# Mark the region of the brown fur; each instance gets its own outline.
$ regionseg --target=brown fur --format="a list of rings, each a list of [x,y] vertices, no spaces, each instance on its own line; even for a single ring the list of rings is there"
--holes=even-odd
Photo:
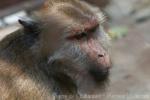
[[[33,17],[35,20],[28,23],[20,21],[21,24],[23,24],[24,28],[13,33],[4,38],[0,43],[0,100],[53,100],[55,95],[57,97],[61,95],[72,95],[76,97],[83,94],[99,94],[104,86],[103,82],[99,82],[90,75],[88,71],[93,66],[97,69],[97,65],[91,59],[87,59],[88,57],[84,52],[80,51],[80,44],[76,41],[72,42],[64,37],[75,35],[79,33],[86,27],[91,28],[96,24],[92,24],[91,19],[94,19],[97,23],[101,22],[103,18],[98,15],[97,12],[99,12],[89,5],[84,2],[77,0],[47,0],[42,8],[37,11]],[[107,41],[106,33],[101,38],[104,40],[100,42],[98,38],[99,43],[102,43],[101,47],[105,49]],[[99,80],[104,80],[103,75]],[[104,65],[101,65],[101,69],[103,69]],[[76,98],[73,98],[69,100],[73,100]],[[105,55],[101,55],[102,57]],[[104,66],[107,68],[108,66]],[[97,70],[95,73],[97,74]],[[79,98],[75,99],[79,100]]]

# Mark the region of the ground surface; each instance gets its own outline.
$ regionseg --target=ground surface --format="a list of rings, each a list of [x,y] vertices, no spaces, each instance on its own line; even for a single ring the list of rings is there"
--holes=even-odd
[[[124,38],[113,42],[112,49],[112,55],[114,66],[112,69],[111,74],[110,90],[109,93],[113,95],[113,98],[107,100],[150,100],[150,21],[148,21],[146,22],[141,24],[135,25],[133,25],[130,27],[128,35]]]

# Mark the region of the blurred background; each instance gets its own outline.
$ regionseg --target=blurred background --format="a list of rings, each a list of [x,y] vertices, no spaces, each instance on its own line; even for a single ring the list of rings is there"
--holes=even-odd
[[[85,1],[91,4],[91,5],[99,7],[105,14],[107,19],[105,23],[106,23],[107,30],[111,38],[111,53],[112,57],[113,67],[111,71],[110,81],[110,85],[107,92],[108,96],[103,100],[150,100],[150,0],[83,0]],[[31,15],[33,11],[37,9],[42,4],[43,0],[4,0],[4,1],[0,3],[0,40],[6,36],[7,35],[20,28],[20,27],[17,22],[18,18],[27,17]]]

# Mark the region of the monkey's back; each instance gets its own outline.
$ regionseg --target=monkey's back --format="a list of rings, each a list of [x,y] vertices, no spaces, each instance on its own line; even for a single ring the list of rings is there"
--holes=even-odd
[[[46,76],[35,67],[37,65],[33,62],[35,61],[30,51],[30,50],[32,46],[35,42],[35,37],[30,34],[26,34],[22,31],[24,30],[17,30],[17,31],[7,36],[2,40],[0,42],[0,100],[50,100],[50,98],[52,98],[50,94],[50,90],[45,86],[42,85],[44,84],[39,82],[36,80],[42,81],[46,80]]]

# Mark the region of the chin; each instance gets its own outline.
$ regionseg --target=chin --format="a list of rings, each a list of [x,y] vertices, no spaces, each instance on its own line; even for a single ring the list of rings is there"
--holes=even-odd
[[[109,79],[109,72],[110,72],[108,68],[103,67],[105,66],[98,67],[100,66],[92,66],[89,70],[89,72],[94,80],[98,83],[107,83]],[[104,70],[104,68],[105,68],[105,69]]]

